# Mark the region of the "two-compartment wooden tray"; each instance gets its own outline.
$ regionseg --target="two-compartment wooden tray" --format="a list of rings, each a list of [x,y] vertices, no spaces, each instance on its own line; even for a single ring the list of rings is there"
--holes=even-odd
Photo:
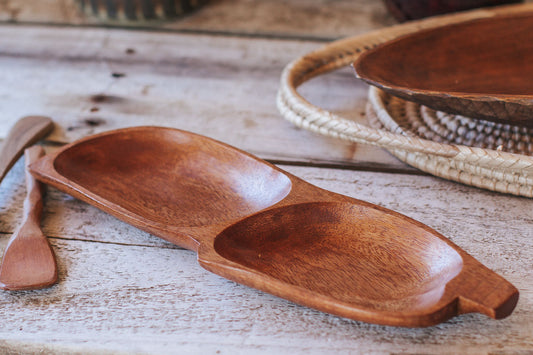
[[[204,268],[232,280],[322,311],[353,319],[380,324],[416,327],[434,325],[458,314],[477,312],[496,318],[503,318],[512,312],[518,300],[518,291],[510,283],[481,264],[446,238],[425,225],[390,210],[316,187],[270,164],[225,144],[188,132],[163,127],[134,127],[91,136],[69,145],[31,165],[29,170],[38,179],[97,207],[143,230],[198,253],[198,261]]]

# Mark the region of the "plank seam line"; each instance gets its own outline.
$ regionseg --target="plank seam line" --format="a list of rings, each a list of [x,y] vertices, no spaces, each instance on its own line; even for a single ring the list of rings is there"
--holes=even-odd
[[[139,32],[172,33],[192,35],[204,35],[226,37],[246,38],[255,39],[264,39],[286,41],[302,41],[322,43],[328,43],[344,37],[324,37],[316,36],[294,35],[285,35],[267,32],[263,33],[257,33],[237,32],[217,30],[187,29],[158,28],[154,27],[138,27],[98,24],[78,24],[37,22],[22,21],[18,22],[0,22],[0,26],[4,27],[15,26],[29,26],[40,27],[63,28],[77,28],[100,29],[113,29]]]
[[[74,241],[79,242],[91,243],[108,244],[121,246],[140,247],[159,248],[164,249],[187,250],[187,249],[171,244],[167,246],[163,245],[148,245],[144,244],[128,243],[107,241],[95,240],[91,239],[73,238],[62,237],[46,235],[47,239],[52,240]],[[8,237],[12,235],[12,233],[0,232],[0,236],[4,236]],[[151,237],[155,238],[160,239],[154,236]]]

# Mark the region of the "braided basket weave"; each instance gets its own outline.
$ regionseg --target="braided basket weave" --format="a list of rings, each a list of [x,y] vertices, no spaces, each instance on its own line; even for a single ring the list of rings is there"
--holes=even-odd
[[[335,41],[290,63],[283,71],[277,99],[278,109],[285,118],[300,127],[322,134],[353,142],[381,146],[403,161],[417,168],[437,176],[470,185],[494,191],[529,197],[533,197],[533,135],[531,130],[507,125],[500,127],[496,124],[437,112],[390,96],[375,88],[370,88],[367,112],[370,126],[354,122],[312,105],[297,92],[298,87],[314,77],[349,65],[364,51],[390,40],[416,31],[469,20],[533,10],[533,4],[523,4],[437,17],[394,26],[360,36]]]

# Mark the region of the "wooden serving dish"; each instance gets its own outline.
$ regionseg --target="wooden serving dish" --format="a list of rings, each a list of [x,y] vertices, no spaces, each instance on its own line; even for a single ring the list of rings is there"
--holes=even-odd
[[[533,11],[529,11],[499,14],[495,11],[491,16],[437,27],[411,33],[380,45],[361,54],[353,64],[357,77],[388,92],[393,95],[422,104],[434,109],[480,119],[529,126],[533,126],[533,33]]]
[[[462,313],[479,312],[494,318],[502,318],[512,313],[518,299],[518,292],[514,286],[484,266],[440,234],[426,226],[403,215],[372,204],[320,189],[272,165],[235,148],[205,137],[180,130],[157,127],[136,127],[99,134],[71,144],[31,165],[30,170],[36,178],[95,206],[137,227],[178,245],[196,251],[199,263],[206,269],[229,279],[322,311],[353,319],[380,324],[417,327],[433,325]]]

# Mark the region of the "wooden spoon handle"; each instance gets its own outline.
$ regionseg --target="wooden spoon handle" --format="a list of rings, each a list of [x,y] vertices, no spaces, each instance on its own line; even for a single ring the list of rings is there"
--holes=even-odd
[[[45,191],[44,185],[36,180],[31,174],[28,169],[29,165],[36,161],[45,154],[44,149],[40,146],[34,146],[25,150],[25,171],[27,194],[24,203],[24,224],[34,226],[40,230],[40,223],[42,215],[43,205],[43,195]]]
[[[4,142],[0,156],[0,181],[4,178],[6,174],[22,154],[25,148],[34,144],[49,133],[51,132],[54,126],[52,121],[50,118],[42,116],[29,116],[21,119],[13,126]]]

